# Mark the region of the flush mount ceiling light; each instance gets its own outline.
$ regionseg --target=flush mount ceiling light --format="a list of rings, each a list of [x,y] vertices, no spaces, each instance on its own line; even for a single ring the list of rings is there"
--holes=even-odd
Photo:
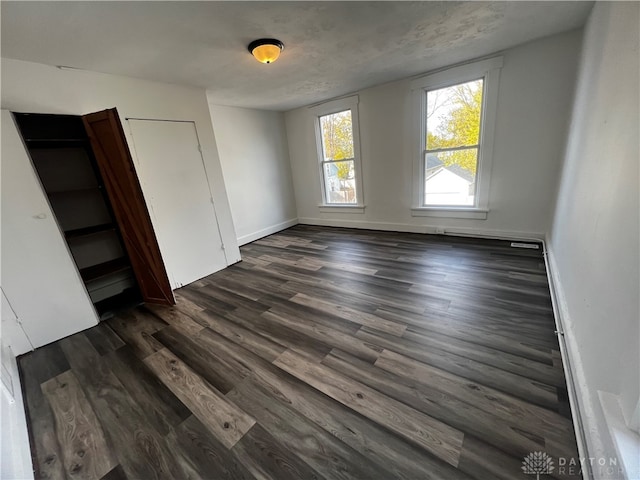
[[[285,45],[280,41],[276,39],[268,39],[259,39],[252,42],[248,45],[248,50],[259,62],[267,64],[275,62],[279,56]]]

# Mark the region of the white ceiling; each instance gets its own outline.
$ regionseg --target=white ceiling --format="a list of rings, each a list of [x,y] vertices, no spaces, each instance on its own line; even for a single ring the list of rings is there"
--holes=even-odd
[[[285,110],[323,100],[499,51],[528,41],[583,26],[593,2],[408,2],[400,1],[306,2],[160,2],[142,1],[120,2],[19,2],[1,1],[1,50],[4,57],[208,88],[211,101],[220,104],[280,110]],[[279,60],[271,65],[260,64],[251,57],[245,46],[259,37],[275,37],[284,42],[285,48]]]

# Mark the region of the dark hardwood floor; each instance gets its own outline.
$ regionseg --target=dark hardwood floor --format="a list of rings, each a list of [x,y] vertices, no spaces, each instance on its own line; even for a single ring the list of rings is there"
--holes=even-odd
[[[565,382],[557,342],[542,252],[512,248],[509,242],[304,226],[297,226],[242,247],[242,262],[176,291],[177,307],[144,306],[19,358],[35,464],[38,478],[147,479],[159,478],[254,479],[531,479],[521,469],[524,456],[541,450],[556,458],[577,456]],[[555,469],[556,478],[571,478]]]

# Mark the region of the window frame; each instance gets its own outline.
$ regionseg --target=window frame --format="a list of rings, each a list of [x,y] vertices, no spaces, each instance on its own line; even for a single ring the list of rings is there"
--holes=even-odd
[[[341,211],[345,213],[362,213],[364,210],[364,193],[363,188],[362,175],[358,109],[359,99],[357,95],[334,100],[310,107],[310,111],[314,117],[314,126],[316,142],[317,158],[317,163],[321,188],[321,202],[319,205],[320,211]],[[356,203],[329,203],[326,188],[324,166],[325,162],[322,140],[322,132],[320,118],[324,116],[347,111],[349,109],[351,114],[354,157],[353,156],[354,167]],[[338,161],[351,161],[351,159],[344,159]]]
[[[489,211],[489,198],[495,126],[500,70],[503,64],[503,57],[499,56],[469,63],[440,71],[412,80],[411,85],[415,124],[415,141],[416,149],[414,153],[413,170],[413,200],[412,215],[454,218],[486,219]],[[477,164],[475,196],[473,206],[425,205],[425,198],[426,124],[427,92],[476,80],[483,79],[483,100]]]

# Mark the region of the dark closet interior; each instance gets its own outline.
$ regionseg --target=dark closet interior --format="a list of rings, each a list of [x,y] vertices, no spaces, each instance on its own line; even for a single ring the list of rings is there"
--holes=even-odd
[[[92,301],[101,318],[105,318],[117,311],[142,302],[142,296],[117,221],[81,117],[68,115],[26,114],[15,113],[16,121],[55,216]]]

